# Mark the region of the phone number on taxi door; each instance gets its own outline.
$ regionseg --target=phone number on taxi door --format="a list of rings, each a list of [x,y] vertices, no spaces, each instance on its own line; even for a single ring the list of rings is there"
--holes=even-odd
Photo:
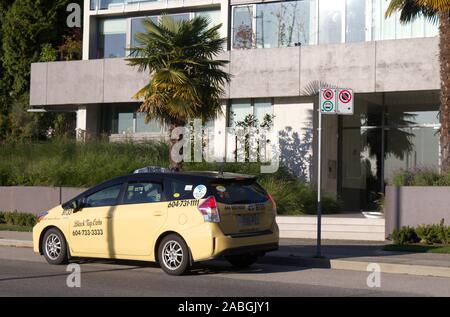
[[[96,236],[103,235],[103,230],[101,229],[94,229],[90,230],[74,230],[72,233],[73,236]]]

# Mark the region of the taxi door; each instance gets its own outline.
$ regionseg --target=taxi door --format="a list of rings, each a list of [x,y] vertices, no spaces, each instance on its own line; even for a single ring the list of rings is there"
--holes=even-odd
[[[70,215],[70,233],[69,246],[74,254],[79,255],[109,257],[114,253],[111,237],[111,229],[109,226],[109,219],[111,219],[117,204],[118,199],[123,186],[123,184],[117,184],[105,188],[84,198],[84,207],[80,210]]]
[[[153,179],[142,181],[132,181],[128,182],[125,188],[122,200],[115,210],[113,215],[111,227],[113,231],[113,241],[114,249],[117,255],[128,256],[148,256],[153,253],[155,236],[158,231],[163,225],[167,217],[167,203],[163,196],[163,182],[159,179]]]

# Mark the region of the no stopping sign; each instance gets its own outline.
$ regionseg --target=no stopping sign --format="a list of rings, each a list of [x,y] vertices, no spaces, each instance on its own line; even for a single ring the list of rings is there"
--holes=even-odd
[[[352,90],[350,89],[339,89],[337,93],[337,112],[338,114],[347,115],[352,115],[354,112],[354,95]]]
[[[338,97],[340,102],[346,104],[352,101],[353,97],[353,93],[348,90],[341,90]]]

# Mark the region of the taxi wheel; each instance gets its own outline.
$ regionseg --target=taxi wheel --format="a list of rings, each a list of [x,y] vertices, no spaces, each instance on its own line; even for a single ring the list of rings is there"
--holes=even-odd
[[[172,275],[182,275],[187,272],[189,268],[190,260],[189,250],[186,244],[182,238],[174,234],[166,236],[159,245],[158,250],[158,255],[159,263],[161,267],[167,274]]]
[[[59,230],[55,229],[49,229],[45,234],[42,243],[42,252],[45,258],[49,264],[57,265],[66,263],[68,259],[67,252],[67,244],[63,234]]]
[[[250,266],[255,263],[258,259],[258,256],[253,254],[242,254],[244,255],[239,255],[227,256],[225,257],[227,261],[235,267],[240,268],[246,268]]]

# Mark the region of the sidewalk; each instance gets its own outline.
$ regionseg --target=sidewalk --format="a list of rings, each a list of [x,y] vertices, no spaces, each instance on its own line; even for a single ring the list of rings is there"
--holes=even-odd
[[[268,253],[261,261],[263,263],[292,265],[313,268],[326,268],[350,270],[367,271],[368,264],[375,263],[379,265],[382,273],[405,274],[427,276],[450,277],[450,254],[439,254],[383,251],[384,244],[380,242],[365,242],[342,240],[324,240],[322,243],[322,254],[324,258],[315,258],[316,250],[316,241],[307,239],[280,239],[280,250]],[[14,232],[0,231],[0,246],[27,247],[32,248],[32,234],[27,232]]]

